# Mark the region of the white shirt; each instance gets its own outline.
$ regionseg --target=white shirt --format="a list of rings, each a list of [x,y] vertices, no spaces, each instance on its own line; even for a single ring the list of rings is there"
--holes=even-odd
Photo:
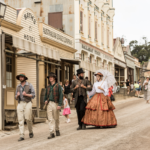
[[[67,100],[66,98],[64,101],[63,99],[64,107],[68,101]],[[67,106],[64,108],[70,108],[68,103]]]
[[[106,81],[101,81],[99,82],[95,82],[93,86],[93,88],[91,92],[88,92],[88,95],[91,96],[95,94],[96,93],[103,93],[106,97],[108,94],[108,86]],[[104,89],[104,91],[97,88],[99,87],[99,86]]]

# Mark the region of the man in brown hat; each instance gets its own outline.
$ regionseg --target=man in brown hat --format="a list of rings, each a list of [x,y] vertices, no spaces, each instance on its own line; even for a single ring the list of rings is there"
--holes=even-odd
[[[17,112],[19,124],[20,133],[20,137],[18,141],[20,141],[24,140],[24,119],[26,119],[27,124],[29,132],[29,137],[32,138],[33,138],[34,134],[33,136],[32,125],[32,99],[36,98],[35,97],[35,91],[31,83],[30,83],[25,80],[29,80],[28,79],[24,73],[22,73],[18,75],[17,74],[16,79],[20,81],[20,83],[17,87],[15,97],[16,100],[18,100]]]
[[[85,114],[85,109],[87,102],[87,91],[91,91],[92,89],[92,88],[88,80],[84,79],[84,72],[82,68],[81,68],[77,70],[77,73],[78,79],[74,80],[71,87],[71,92],[75,92],[75,105],[77,113],[78,118],[78,122],[79,126],[77,129],[78,130],[85,129],[86,127],[81,121],[83,117]]]
[[[56,136],[60,136],[59,125],[59,112],[60,112],[63,99],[63,95],[62,88],[57,82],[56,84],[56,76],[52,71],[47,78],[49,79],[50,83],[50,84],[46,89],[45,97],[44,100],[46,105],[47,103],[47,113],[49,125],[50,137],[49,135],[48,139],[51,139],[55,137],[54,131],[55,132],[56,130]]]

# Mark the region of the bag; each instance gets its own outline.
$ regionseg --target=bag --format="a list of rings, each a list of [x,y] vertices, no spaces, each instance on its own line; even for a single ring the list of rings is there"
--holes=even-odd
[[[144,89],[143,87],[144,91],[146,91],[148,90],[148,86],[144,85]]]
[[[48,107],[49,99],[48,101],[47,99],[48,103],[43,106],[43,110],[47,111],[45,110],[47,110],[47,105]],[[52,91],[49,93],[52,94]],[[56,83],[55,86],[53,88],[57,85]]]
[[[113,95],[111,95],[110,99],[111,101],[115,101],[115,99]]]

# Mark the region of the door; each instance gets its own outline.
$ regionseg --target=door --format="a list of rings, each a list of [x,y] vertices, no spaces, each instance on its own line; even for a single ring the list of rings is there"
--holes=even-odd
[[[13,110],[16,109],[15,91],[15,79],[16,81],[15,76],[15,58],[14,54],[8,53],[6,53],[5,57],[6,55],[6,85],[5,100],[5,109]]]

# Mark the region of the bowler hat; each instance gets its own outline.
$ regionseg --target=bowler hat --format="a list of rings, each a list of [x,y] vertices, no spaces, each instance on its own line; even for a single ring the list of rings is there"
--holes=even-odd
[[[81,68],[77,70],[77,75],[82,74],[80,73],[85,73],[83,69]]]
[[[15,77],[17,78],[15,79],[19,80],[20,75],[21,76],[25,78],[25,80],[29,80],[28,79],[25,74],[26,73],[21,73]]]
[[[48,80],[49,78],[50,77],[54,77],[56,79],[57,78],[55,74],[56,73],[50,72],[48,77],[47,75]]]

